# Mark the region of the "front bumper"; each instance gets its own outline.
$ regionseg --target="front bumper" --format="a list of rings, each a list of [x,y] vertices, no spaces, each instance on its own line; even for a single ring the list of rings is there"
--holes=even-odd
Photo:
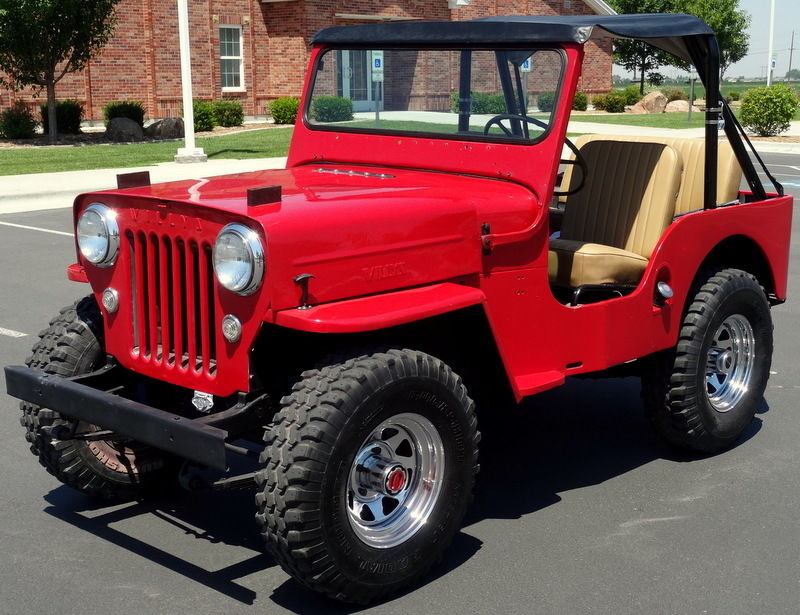
[[[80,420],[206,466],[226,471],[226,445],[227,431],[211,425],[202,419],[190,419],[136,402],[93,387],[88,384],[103,377],[103,373],[98,373],[72,378],[63,378],[20,366],[5,367],[6,388],[9,395],[27,402],[51,409],[68,418]]]

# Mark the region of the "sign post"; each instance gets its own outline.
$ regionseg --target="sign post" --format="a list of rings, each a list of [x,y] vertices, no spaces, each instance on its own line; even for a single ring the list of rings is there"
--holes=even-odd
[[[383,97],[384,69],[384,54],[383,50],[373,50],[371,53],[371,62],[372,80],[374,91],[375,114],[376,124],[380,122],[380,110]]]
[[[532,68],[532,56],[526,59],[525,61],[520,64],[520,70],[523,86],[523,93],[522,93],[526,108],[522,111],[524,115],[527,115],[528,107],[528,81]]]

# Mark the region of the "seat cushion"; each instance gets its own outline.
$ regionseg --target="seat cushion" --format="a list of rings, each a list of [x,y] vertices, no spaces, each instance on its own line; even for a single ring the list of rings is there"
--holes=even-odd
[[[567,198],[560,236],[565,239],[611,246],[648,258],[674,216],[676,200],[680,187],[683,167],[680,155],[668,145],[645,142],[626,142],[598,139],[587,142],[580,148],[589,170],[583,189]]]
[[[553,239],[550,243],[550,250],[548,256],[548,264],[550,283],[566,287],[577,287],[585,285],[620,284],[638,284],[648,264],[648,259],[638,254],[606,245],[563,239]]]

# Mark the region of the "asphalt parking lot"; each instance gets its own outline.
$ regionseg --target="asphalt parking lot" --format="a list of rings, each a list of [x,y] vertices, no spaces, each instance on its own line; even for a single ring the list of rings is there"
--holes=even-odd
[[[388,614],[491,613],[797,613],[800,609],[800,391],[798,298],[800,267],[800,216],[795,216],[789,302],[775,309],[776,342],[773,372],[763,407],[740,443],[725,454],[708,458],[677,456],[654,438],[641,411],[638,380],[580,380],[526,402],[520,413],[487,439],[475,504],[447,556],[418,589],[363,612]],[[170,613],[345,613],[353,610],[306,593],[262,552],[250,493],[176,493],[174,498],[105,507],[59,484],[41,468],[26,447],[15,401],[0,393],[0,613]],[[66,280],[64,269],[74,258],[70,209],[0,215],[0,365],[22,364],[37,333],[58,310],[86,290]],[[789,193],[800,193],[800,156],[772,154],[765,157]]]

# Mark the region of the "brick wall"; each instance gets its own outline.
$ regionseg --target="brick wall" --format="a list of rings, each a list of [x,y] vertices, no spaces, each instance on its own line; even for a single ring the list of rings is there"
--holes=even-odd
[[[311,39],[318,30],[332,24],[358,23],[336,15],[376,14],[412,18],[461,20],[496,14],[590,14],[590,9],[580,0],[473,0],[469,6],[450,11],[445,0],[396,0],[388,4],[371,0],[299,0],[265,4],[258,0],[189,0],[194,96],[199,99],[234,98],[243,103],[246,115],[263,115],[269,101],[279,96],[298,95],[302,88]],[[102,106],[110,101],[129,98],[144,101],[149,118],[179,115],[181,104],[180,62],[178,51],[177,10],[175,0],[121,0],[117,11],[118,23],[115,35],[99,56],[81,73],[67,76],[56,86],[59,99],[74,98],[85,104],[87,119],[102,119]],[[218,27],[225,24],[240,25],[243,33],[244,89],[240,92],[221,92]],[[580,89],[587,92],[606,91],[611,88],[611,41],[599,36],[588,43]],[[386,93],[387,102],[396,95],[419,100],[422,106],[430,94],[442,98],[441,105],[448,105],[440,93],[453,88],[453,76],[441,76],[442,82],[433,85],[420,80],[419,71],[412,73],[407,92]],[[43,101],[31,91],[13,92],[0,89],[0,109],[20,99],[35,105]],[[399,61],[418,64],[430,60],[397,56]]]

